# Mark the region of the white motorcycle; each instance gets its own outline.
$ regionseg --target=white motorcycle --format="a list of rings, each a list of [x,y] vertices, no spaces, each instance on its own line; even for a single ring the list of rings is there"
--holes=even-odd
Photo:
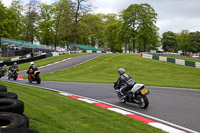
[[[150,93],[149,90],[146,89],[144,85],[145,84],[135,84],[132,89],[125,93],[126,97],[127,97],[126,99],[122,99],[121,96],[120,88],[118,88],[116,87],[117,83],[115,81],[114,83],[114,88],[117,94],[117,95],[120,100],[120,102],[125,103],[127,102],[132,103],[138,104],[140,107],[144,109],[148,107],[149,105],[149,101],[146,95]]]

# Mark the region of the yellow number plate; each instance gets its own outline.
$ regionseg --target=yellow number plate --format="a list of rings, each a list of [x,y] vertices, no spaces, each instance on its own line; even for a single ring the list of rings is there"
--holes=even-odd
[[[149,92],[146,90],[148,89],[144,88],[139,91],[143,94],[143,95]]]
[[[16,73],[19,73],[19,71],[16,71]]]

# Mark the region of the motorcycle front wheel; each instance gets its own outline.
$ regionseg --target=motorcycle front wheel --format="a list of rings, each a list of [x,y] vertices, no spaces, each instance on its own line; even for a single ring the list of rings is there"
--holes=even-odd
[[[32,81],[29,77],[28,75],[28,79],[29,83],[32,83]]]
[[[39,75],[38,75],[36,80],[37,84],[40,84],[41,83],[41,79]]]
[[[14,80],[17,80],[18,74],[16,72],[14,75]]]
[[[118,93],[117,96],[120,102],[122,103],[126,103],[126,100],[121,98],[121,95],[120,97]]]
[[[142,108],[144,109],[148,107],[149,105],[149,101],[147,97],[147,96],[142,95],[138,95],[137,97],[137,101],[138,99],[139,101],[138,105]]]
[[[10,80],[10,78],[11,74],[9,72],[8,74],[8,80]]]

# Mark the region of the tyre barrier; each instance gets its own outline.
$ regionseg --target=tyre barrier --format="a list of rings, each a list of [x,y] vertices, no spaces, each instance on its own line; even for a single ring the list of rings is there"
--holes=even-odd
[[[24,115],[17,114],[15,113],[5,112],[1,112],[0,115],[0,122],[1,120],[0,127],[3,128],[26,128],[29,122],[27,121],[27,117]]]
[[[3,85],[0,85],[0,92],[7,92],[7,87]]]
[[[7,91],[7,87],[3,85],[0,85],[0,133],[38,133],[40,132],[29,129],[29,117],[23,114],[24,110],[24,105],[23,101],[18,100],[18,97],[16,93],[8,92]]]
[[[0,133],[40,133],[38,132],[30,129],[24,128],[6,128],[4,129],[0,129]]]
[[[18,99],[18,97],[16,93],[8,92],[0,92],[0,99],[3,98],[14,99]]]
[[[25,117],[24,118],[26,123],[26,128],[29,128],[29,117],[23,114],[21,115]]]
[[[10,112],[19,114],[23,114],[24,110],[24,103],[21,101],[16,99],[12,99],[2,98],[0,100],[0,112]]]

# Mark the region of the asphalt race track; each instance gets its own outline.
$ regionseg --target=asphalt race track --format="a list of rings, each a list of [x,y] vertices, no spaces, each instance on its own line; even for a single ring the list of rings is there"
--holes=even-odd
[[[32,85],[42,87],[46,87],[59,90],[70,93],[99,100],[119,106],[124,108],[151,116],[172,123],[195,131],[200,133],[200,128],[199,124],[200,118],[200,90],[188,89],[176,88],[158,87],[154,87],[146,86],[146,88],[150,90],[150,94],[148,96],[150,103],[149,107],[146,109],[141,109],[138,105],[134,104],[127,104],[120,103],[114,91],[112,84],[83,83],[63,82],[44,81],[39,85],[33,82]],[[73,58],[64,62],[56,64],[51,66],[53,67],[48,67],[40,69],[43,73],[53,72],[65,69],[85,61],[101,55],[102,54],[93,54],[91,55],[87,55]],[[30,84],[25,80],[17,80],[16,82],[26,84]],[[9,81],[5,77],[0,80]],[[15,81],[9,80],[13,82]],[[20,75],[21,77],[21,72]]]
[[[90,54],[82,56],[74,57],[72,59],[64,61],[65,62],[61,62],[57,64],[56,64],[46,67],[40,68],[41,72],[41,74],[52,73],[58,71],[64,70],[79,64],[92,59],[102,55],[103,54]],[[27,75],[26,72],[27,71],[20,71],[20,75],[18,76],[23,76]]]

